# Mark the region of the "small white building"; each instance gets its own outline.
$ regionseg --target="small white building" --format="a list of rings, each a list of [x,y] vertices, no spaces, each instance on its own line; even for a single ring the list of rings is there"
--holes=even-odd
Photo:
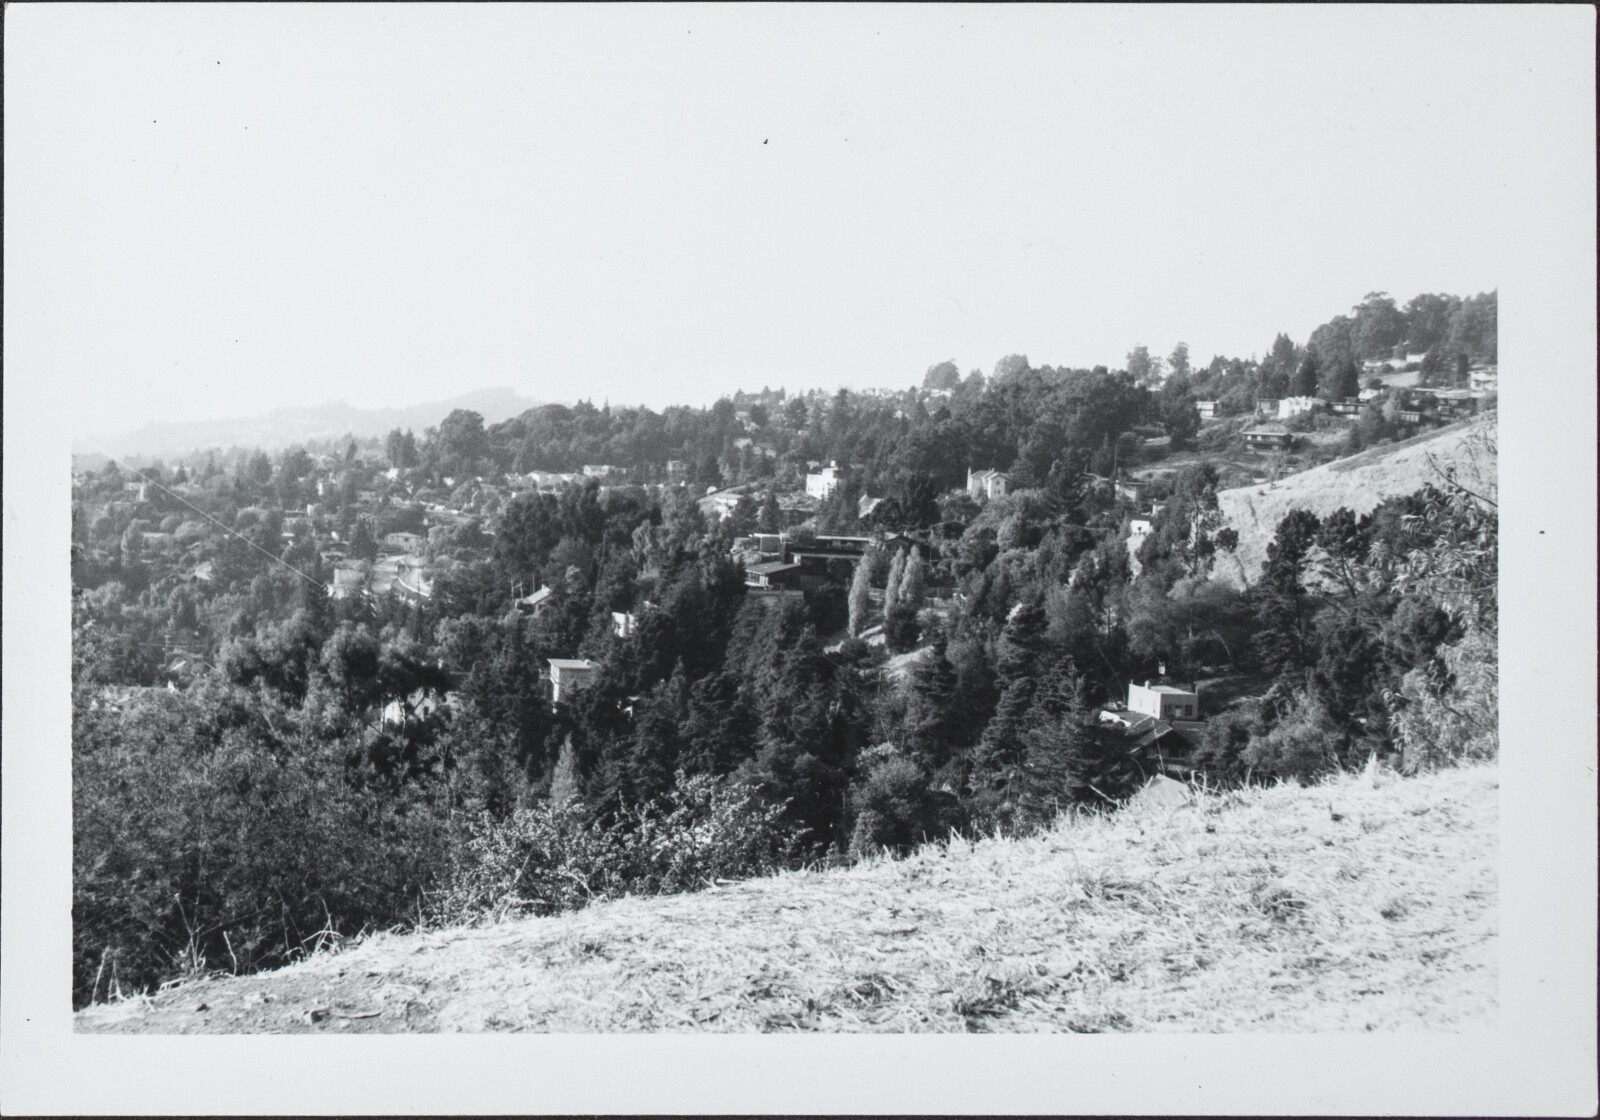
[[[1219,402],[1215,400],[1199,400],[1195,401],[1197,413],[1201,419],[1214,419],[1218,414]]]
[[[1304,413],[1311,413],[1326,407],[1326,402],[1316,397],[1303,396],[1284,398],[1278,402],[1278,419],[1285,420]]]
[[[552,702],[557,704],[569,701],[578,692],[592,684],[598,665],[587,659],[553,659],[548,659],[549,677],[552,687]]]
[[[637,616],[631,612],[611,612],[613,634],[620,638],[626,638],[632,636],[637,626]]]
[[[1007,492],[1007,480],[1005,475],[996,470],[988,469],[974,472],[969,466],[967,485],[968,495],[978,502],[1004,496]]]
[[[1166,685],[1159,684],[1153,685],[1147,681],[1142,685],[1130,681],[1127,705],[1130,711],[1151,715],[1159,719],[1195,720],[1199,717],[1198,693]]]
[[[844,479],[848,469],[839,466],[838,461],[831,461],[828,465],[824,466],[817,472],[808,474],[806,478],[806,490],[807,494],[820,500],[827,498]]]

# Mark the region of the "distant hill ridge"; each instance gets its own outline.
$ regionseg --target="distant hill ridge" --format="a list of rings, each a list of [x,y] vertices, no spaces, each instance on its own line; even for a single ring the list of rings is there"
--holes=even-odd
[[[276,450],[314,439],[381,436],[396,428],[411,429],[419,435],[425,428],[436,425],[456,408],[480,412],[486,424],[498,423],[538,406],[542,401],[520,396],[509,387],[479,389],[453,398],[401,408],[360,408],[341,400],[312,406],[288,406],[260,416],[201,421],[152,422],[130,432],[76,437],[72,451],[82,454],[173,456],[204,449],[237,446]]]

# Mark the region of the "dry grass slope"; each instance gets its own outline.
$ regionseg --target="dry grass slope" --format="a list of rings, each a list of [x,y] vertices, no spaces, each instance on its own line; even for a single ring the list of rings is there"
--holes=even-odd
[[[1359,515],[1369,512],[1387,498],[1409,494],[1439,479],[1429,458],[1445,465],[1463,465],[1468,454],[1466,439],[1470,424],[1464,423],[1395,444],[1382,445],[1285,478],[1270,486],[1246,486],[1218,492],[1219,506],[1228,524],[1238,532],[1241,540],[1233,558],[1222,558],[1216,567],[1216,577],[1238,584],[1242,572],[1251,584],[1257,580],[1278,523],[1292,509],[1301,508],[1323,516],[1343,506]]]
[[[1497,770],[1476,766],[1408,779],[1347,775],[1311,789],[1291,786],[1200,795],[1179,806],[1137,804],[1114,816],[1079,815],[1034,838],[930,845],[908,858],[833,871],[789,873],[691,895],[613,900],[578,913],[409,936],[381,935],[273,974],[208,979],[79,1013],[78,1030],[134,1033],[496,1031],[729,1031],[1030,1032],[1445,1031],[1492,1026],[1497,1011]]]

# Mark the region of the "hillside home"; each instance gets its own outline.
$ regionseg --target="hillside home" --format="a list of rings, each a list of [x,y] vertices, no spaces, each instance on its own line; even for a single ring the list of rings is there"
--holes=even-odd
[[[619,638],[631,637],[637,628],[637,616],[631,612],[611,612],[612,632]]]
[[[773,561],[752,566],[745,570],[745,584],[748,589],[763,591],[799,588],[802,565],[798,562]]]
[[[1007,480],[1005,475],[996,470],[988,469],[974,472],[969,466],[967,482],[967,490],[970,497],[977,501],[984,501],[1003,496],[1007,493]]]
[[[521,612],[537,615],[552,601],[555,593],[552,587],[542,586],[535,591],[515,600],[515,608]]]
[[[1293,434],[1283,428],[1269,425],[1260,425],[1249,429],[1243,433],[1245,444],[1248,449],[1262,451],[1287,450],[1292,446]]]
[[[809,473],[806,478],[806,493],[811,496],[820,500],[826,499],[848,475],[848,469],[841,467],[835,460],[814,473]]]
[[[626,476],[626,469],[622,467],[608,464],[587,464],[582,466],[582,472],[585,477],[618,481]]]
[[[1357,400],[1361,403],[1366,403],[1383,396],[1387,390],[1376,388],[1364,388],[1359,392]]]
[[[1279,401],[1278,414],[1278,419],[1287,420],[1298,415],[1315,412],[1326,407],[1326,402],[1316,397],[1303,396],[1285,398]]]
[[[1497,369],[1474,369],[1469,372],[1469,382],[1472,390],[1482,392],[1497,392],[1497,382],[1498,378]]]
[[[551,685],[551,698],[553,705],[570,701],[574,694],[592,685],[598,666],[588,659],[562,659],[550,658],[548,662],[548,674]]]
[[[1256,400],[1255,410],[1256,416],[1277,416],[1279,409],[1280,401],[1276,399],[1266,398]]]
[[[681,482],[687,479],[688,472],[687,463],[682,460],[668,460],[665,466],[667,481],[672,482]]]
[[[1215,419],[1219,413],[1219,402],[1215,400],[1197,400],[1195,404],[1198,415],[1203,419]]]
[[[1139,514],[1130,519],[1129,527],[1130,535],[1135,536],[1146,535],[1153,531],[1154,514]]]
[[[1332,402],[1329,407],[1334,414],[1352,416],[1359,415],[1361,404],[1359,398],[1348,398],[1338,401]]]
[[[1413,424],[1419,424],[1422,419],[1422,415],[1420,411],[1409,409],[1403,409],[1396,412],[1396,419],[1402,423]]]
[[[702,514],[707,517],[715,517],[719,520],[725,520],[732,516],[739,503],[748,496],[743,492],[729,489],[709,494],[698,503]]]
[[[1127,706],[1130,711],[1150,715],[1158,719],[1195,720],[1199,715],[1198,697],[1196,692],[1162,684],[1152,684],[1147,680],[1143,685],[1129,682]]]

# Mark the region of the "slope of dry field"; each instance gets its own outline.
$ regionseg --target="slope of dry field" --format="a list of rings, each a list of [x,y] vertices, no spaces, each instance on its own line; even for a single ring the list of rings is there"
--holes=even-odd
[[[1492,1026],[1497,1012],[1497,770],[1476,766],[1408,779],[1346,775],[1323,785],[1200,794],[1177,806],[1146,800],[1114,815],[1079,815],[1034,838],[929,845],[908,858],[831,871],[789,873],[690,895],[605,901],[578,913],[412,935],[380,935],[271,974],[196,980],[158,994],[88,1009],[76,1017],[79,1031],[149,1033],[492,1031],[1134,1031],[1448,1031]]]
[[[1247,486],[1220,491],[1217,502],[1228,524],[1238,532],[1241,539],[1233,558],[1224,558],[1216,565],[1216,577],[1237,584],[1242,576],[1255,583],[1278,523],[1291,509],[1302,508],[1323,516],[1345,506],[1358,515],[1369,512],[1385,499],[1412,493],[1428,483],[1440,481],[1434,465],[1466,467],[1471,450],[1467,439],[1473,425],[1464,423],[1398,443],[1382,445],[1279,480],[1276,484]]]

